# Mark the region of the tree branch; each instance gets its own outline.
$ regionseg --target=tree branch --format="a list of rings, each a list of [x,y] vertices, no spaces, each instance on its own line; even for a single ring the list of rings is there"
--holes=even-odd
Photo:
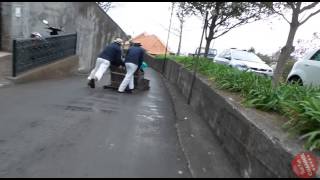
[[[225,34],[231,30],[233,28],[230,28],[226,30],[222,33],[218,35],[213,37],[213,39],[216,39],[221,36]]]
[[[283,17],[285,21],[289,23],[290,24],[292,23],[284,16],[285,15],[277,11],[272,7],[272,11],[273,11],[277,14]]]
[[[220,25],[224,22],[230,17],[226,15],[225,18],[221,18],[221,19],[216,25],[216,26]]]
[[[247,20],[243,20],[241,21],[238,23],[237,23],[229,28],[228,28],[223,32],[217,36],[216,36],[212,38],[215,39],[225,34],[231,30],[232,29],[239,25],[240,25],[246,21]]]
[[[294,2],[287,2],[287,3],[293,10],[296,9],[295,4],[294,6]]]
[[[315,12],[311,14],[304,20],[300,23],[298,24],[301,25],[307,21],[308,19],[317,14],[320,12],[320,9]]]
[[[296,6],[296,10],[297,8],[301,13],[301,8],[300,10],[302,3],[303,2],[297,2]]]
[[[316,6],[319,2],[314,2],[312,3],[307,6],[303,7],[300,11],[301,13],[306,10],[310,9]]]
[[[249,23],[250,22],[247,22],[249,20],[254,17],[256,16],[254,15],[248,17],[244,19],[243,19],[239,22],[230,27],[225,29],[224,32],[223,32],[219,35],[212,38],[215,39],[225,34],[231,30],[232,29],[246,22]],[[253,20],[252,22],[254,22]]]

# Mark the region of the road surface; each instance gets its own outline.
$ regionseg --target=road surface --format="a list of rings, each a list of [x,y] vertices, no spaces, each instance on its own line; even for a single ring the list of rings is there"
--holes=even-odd
[[[41,81],[16,85],[0,88],[0,177],[68,177],[133,177],[152,177],[192,177],[193,175],[190,169],[190,163],[179,141],[179,137],[176,127],[175,113],[170,96],[159,74],[151,69],[147,71],[146,78],[150,79],[151,90],[132,94],[120,94],[111,90],[103,90],[100,85],[95,89],[91,89],[86,86],[87,81],[85,76],[75,75],[71,77],[55,80]]]

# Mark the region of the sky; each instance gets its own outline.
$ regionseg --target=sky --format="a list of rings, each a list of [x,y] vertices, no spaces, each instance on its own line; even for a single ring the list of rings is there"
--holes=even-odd
[[[171,2],[113,2],[114,7],[109,10],[107,14],[129,35],[134,37],[142,33],[153,34],[159,37],[165,45],[167,41],[171,10]],[[212,41],[210,47],[217,49],[219,54],[223,49],[230,48],[248,49],[252,46],[258,52],[264,54],[271,55],[285,45],[289,31],[289,24],[279,17],[262,20],[241,26],[234,29],[217,39]],[[198,17],[189,17],[185,23],[182,40],[181,51],[183,54],[193,53],[200,44],[203,21]],[[295,42],[299,39],[311,39],[314,32],[320,32],[320,14],[319,14],[309,19],[306,23],[299,27],[295,37]],[[174,13],[172,19],[171,32],[174,32],[169,35],[168,47],[173,52],[177,52],[179,39],[174,30],[173,29],[178,29],[180,23]],[[203,41],[202,46],[205,46],[205,41]]]

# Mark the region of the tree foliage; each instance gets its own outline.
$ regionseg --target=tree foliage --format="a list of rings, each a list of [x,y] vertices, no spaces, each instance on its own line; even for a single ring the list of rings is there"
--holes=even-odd
[[[317,7],[320,2],[273,2],[272,4],[268,3],[265,5],[276,14],[282,17],[290,26],[288,37],[285,46],[281,50],[277,64],[274,74],[272,83],[274,87],[278,86],[281,77],[284,71],[285,65],[289,58],[291,54],[295,49],[293,45],[294,38],[297,31],[299,27],[309,20],[310,18],[314,16],[320,12],[320,7]],[[290,12],[291,20],[286,15],[287,12]]]
[[[255,47],[251,47],[248,51],[249,52],[255,53],[256,52],[254,48]]]
[[[311,39],[298,39],[295,47],[295,51],[293,52],[293,56],[297,57],[298,58],[302,58],[305,54],[307,51],[312,50],[318,49],[320,46],[320,33],[314,32]]]
[[[197,15],[203,18],[205,17],[206,12],[209,12],[209,16],[205,21],[205,27],[206,29],[205,34],[206,42],[205,53],[205,57],[208,53],[209,48],[212,40],[218,38],[223,35],[227,33],[234,28],[238,27],[238,26],[258,20],[271,13],[270,9],[266,7],[266,4],[258,2],[186,2],[185,9],[195,15]]]

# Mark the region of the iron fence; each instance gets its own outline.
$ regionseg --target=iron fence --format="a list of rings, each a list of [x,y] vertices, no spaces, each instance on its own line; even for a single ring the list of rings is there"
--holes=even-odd
[[[13,42],[13,57],[12,76],[14,77],[19,74],[28,70],[38,67],[42,65],[48,64],[63,58],[76,54],[77,34],[58,35],[39,39],[34,39],[30,38],[26,39],[15,39]]]

